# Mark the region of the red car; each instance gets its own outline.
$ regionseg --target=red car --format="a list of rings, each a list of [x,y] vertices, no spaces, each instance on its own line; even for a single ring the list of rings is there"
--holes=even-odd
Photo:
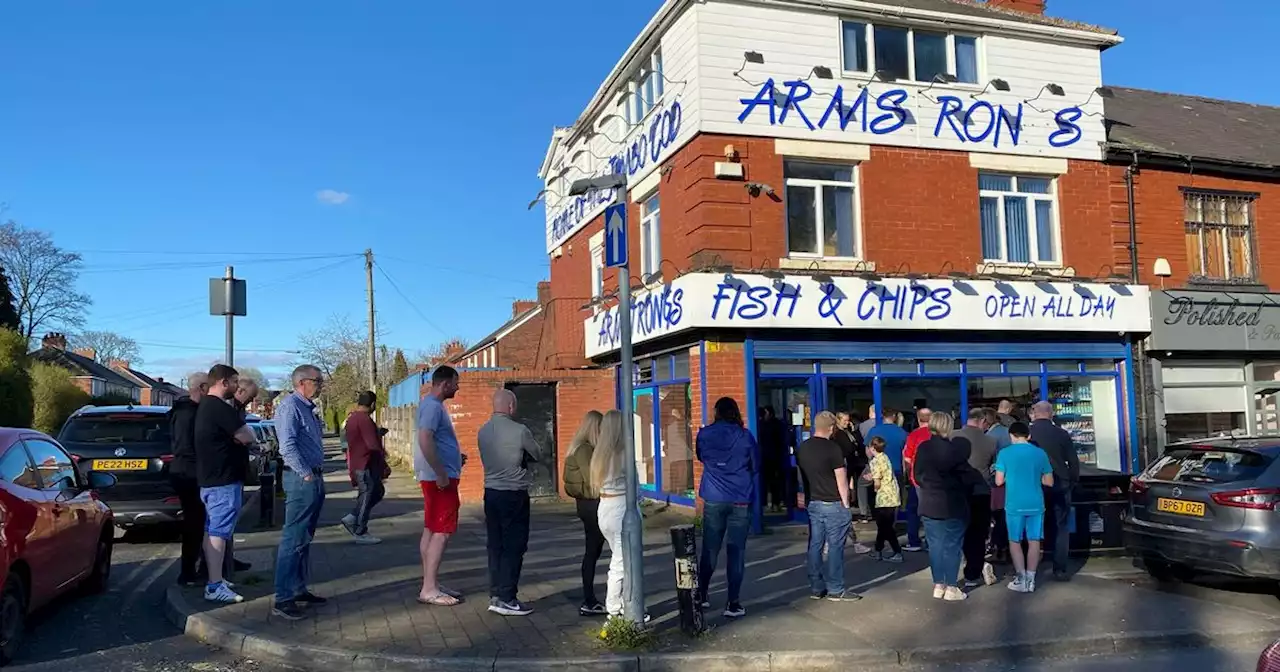
[[[107,472],[80,472],[71,456],[53,438],[31,429],[0,428],[0,583],[0,666],[11,661],[22,641],[27,614],[77,586],[94,593],[105,589],[110,571],[114,531],[112,511],[99,499],[97,490],[112,487],[117,479]]]

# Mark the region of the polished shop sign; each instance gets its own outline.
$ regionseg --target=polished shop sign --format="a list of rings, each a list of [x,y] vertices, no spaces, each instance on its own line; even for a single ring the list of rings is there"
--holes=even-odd
[[[1280,350],[1280,295],[1267,293],[1181,290],[1156,291],[1151,294],[1152,333],[1149,343],[1152,350],[1175,351],[1227,351]]]

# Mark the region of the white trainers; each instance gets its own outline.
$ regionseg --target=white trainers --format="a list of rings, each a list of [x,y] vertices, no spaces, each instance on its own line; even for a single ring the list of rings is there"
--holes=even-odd
[[[873,549],[868,545],[856,541],[853,545],[853,549],[854,553],[859,555],[871,553]]]
[[[244,598],[230,588],[226,582],[221,582],[216,584],[207,585],[204,592],[204,598],[206,601],[222,603],[238,603],[243,602]]]
[[[946,593],[947,588],[943,586],[939,586],[935,585],[933,592],[933,597],[936,599],[943,599]]]
[[[998,580],[994,566],[990,563],[984,563],[982,573],[983,579],[986,585],[990,586],[996,584]]]
[[[1012,591],[1022,593],[1029,592],[1025,581],[1024,580],[1023,576],[1019,575],[1007,584],[1007,588]]]
[[[1025,592],[1030,593],[1034,592],[1036,587],[1036,575],[1029,573],[1024,578],[1024,584],[1026,588]]]
[[[341,524],[348,533],[353,537],[356,537],[360,536],[355,533],[355,524],[356,520],[355,516],[351,514],[346,514],[341,520]]]
[[[963,601],[967,599],[967,594],[959,588],[954,586],[948,586],[945,590],[943,598],[946,601]]]
[[[374,545],[379,544],[383,541],[380,538],[373,536],[367,533],[360,535],[354,536],[354,543],[358,545]]]

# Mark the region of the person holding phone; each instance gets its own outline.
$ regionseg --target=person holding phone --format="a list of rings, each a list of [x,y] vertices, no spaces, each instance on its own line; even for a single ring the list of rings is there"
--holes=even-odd
[[[530,531],[530,507],[529,488],[533,481],[531,467],[539,448],[529,428],[512,418],[518,402],[512,390],[503,388],[496,391],[493,398],[493,416],[478,432],[477,443],[484,472],[484,510],[487,530],[488,574],[491,582],[489,611],[506,616],[526,616],[533,611],[517,598],[519,580]]]

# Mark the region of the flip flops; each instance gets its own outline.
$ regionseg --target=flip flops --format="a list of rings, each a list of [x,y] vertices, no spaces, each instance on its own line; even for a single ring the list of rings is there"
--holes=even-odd
[[[417,602],[426,605],[451,607],[464,603],[465,599],[462,593],[440,586],[434,596],[427,598],[417,596]]]

